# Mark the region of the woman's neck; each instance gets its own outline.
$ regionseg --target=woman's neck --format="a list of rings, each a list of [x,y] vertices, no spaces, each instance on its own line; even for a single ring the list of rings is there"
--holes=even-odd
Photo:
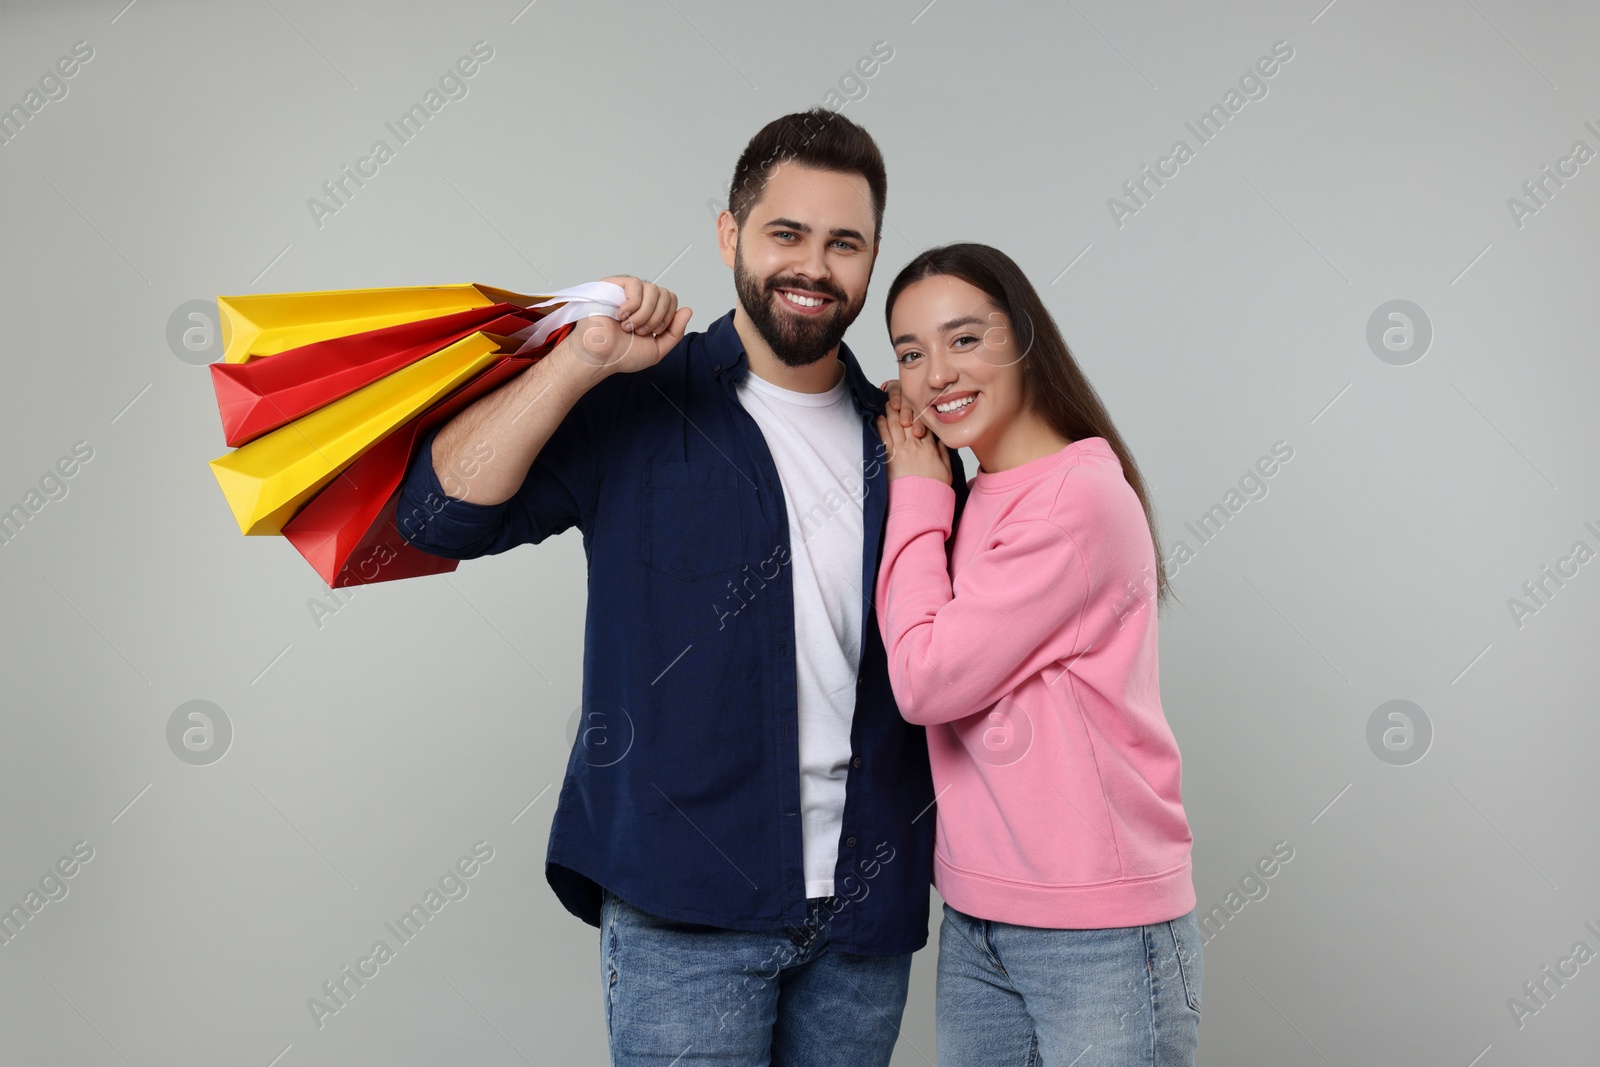
[[[973,445],[973,451],[979,462],[980,472],[995,473],[1013,468],[1054,453],[1072,443],[1072,439],[1062,436],[1033,411],[1028,410],[988,442]]]

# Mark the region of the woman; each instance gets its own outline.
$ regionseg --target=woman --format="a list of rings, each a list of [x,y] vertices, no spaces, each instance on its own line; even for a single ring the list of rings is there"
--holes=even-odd
[[[1009,256],[981,244],[957,244],[925,251],[902,270],[888,292],[887,315],[899,370],[903,418],[876,420],[888,458],[889,516],[875,599],[894,692],[906,720],[926,726],[938,807],[935,883],[944,901],[937,986],[940,1065],[1191,1065],[1197,1048],[1202,963],[1190,864],[1191,836],[1180,798],[1180,754],[1159,702],[1156,607],[1166,588],[1149,501],[1133,459],[1030,283]],[[955,499],[946,448],[970,447],[980,463],[948,556]]]

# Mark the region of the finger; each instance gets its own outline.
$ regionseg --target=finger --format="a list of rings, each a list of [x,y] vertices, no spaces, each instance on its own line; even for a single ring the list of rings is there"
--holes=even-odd
[[[885,459],[891,457],[893,452],[893,443],[890,438],[889,429],[889,422],[885,416],[876,416],[875,421],[875,427],[885,451]]]
[[[672,320],[677,310],[677,296],[672,291],[664,288],[658,288],[659,296],[655,310],[649,322],[642,329],[652,334],[660,334]]]
[[[898,407],[901,426],[907,426],[912,425],[916,420],[918,413],[913,409],[913,405],[906,399],[902,390],[901,395],[901,402]]]
[[[663,352],[669,351],[682,341],[688,323],[692,315],[692,309],[686,307],[677,310],[670,321],[666,324],[662,333],[658,336],[657,341]]]
[[[659,288],[652,283],[641,283],[639,303],[636,309],[624,319],[624,329],[634,333],[648,332],[645,328],[655,312],[660,293]]]
[[[642,296],[643,284],[640,279],[630,276],[616,276],[609,280],[620,286],[624,292],[624,297],[618,309],[618,320],[626,321],[638,307]]]
[[[900,395],[900,402],[897,408],[899,415],[899,420],[902,426],[908,426],[915,422],[917,415],[913,405],[902,391]]]

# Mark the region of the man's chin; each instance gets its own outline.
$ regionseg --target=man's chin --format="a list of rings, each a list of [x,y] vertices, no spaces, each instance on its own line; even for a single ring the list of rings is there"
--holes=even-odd
[[[774,323],[781,335],[774,344],[774,338],[767,338],[768,344],[783,363],[792,367],[808,366],[823,358],[838,342],[828,342],[834,331],[836,319],[831,317],[823,320],[799,317],[795,312],[779,312],[783,316]]]

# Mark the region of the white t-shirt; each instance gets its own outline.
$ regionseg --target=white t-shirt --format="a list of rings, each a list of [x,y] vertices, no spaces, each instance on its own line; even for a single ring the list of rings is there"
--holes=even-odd
[[[807,898],[829,896],[835,893],[834,879],[851,753],[850,736],[856,697],[863,609],[863,429],[844,380],[824,393],[796,392],[776,385],[749,372],[736,389],[739,400],[759,425],[774,460],[786,502],[795,617],[802,836]]]

